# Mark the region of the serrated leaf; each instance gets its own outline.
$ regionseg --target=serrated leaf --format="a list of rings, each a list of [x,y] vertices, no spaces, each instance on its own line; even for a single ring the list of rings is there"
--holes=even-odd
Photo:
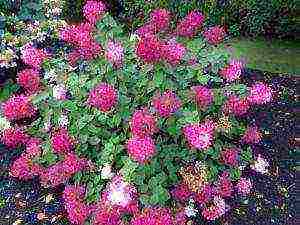
[[[237,168],[231,168],[230,171],[230,177],[232,181],[236,181],[240,179],[241,175],[241,171]]]

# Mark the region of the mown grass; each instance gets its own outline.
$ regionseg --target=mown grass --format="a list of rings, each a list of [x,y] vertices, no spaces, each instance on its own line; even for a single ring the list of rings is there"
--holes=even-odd
[[[277,40],[271,41],[260,38],[253,40],[246,38],[238,38],[228,41],[223,47],[229,51],[232,56],[245,59],[247,64],[248,68],[260,70],[269,72],[273,73],[277,73],[295,75],[300,75],[300,42],[290,41]]]

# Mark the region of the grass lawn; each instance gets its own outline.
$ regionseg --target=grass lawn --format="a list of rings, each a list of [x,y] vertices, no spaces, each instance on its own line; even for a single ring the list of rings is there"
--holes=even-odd
[[[225,48],[235,57],[245,59],[248,67],[252,69],[256,69],[273,73],[286,73],[294,75],[300,75],[300,42],[298,43],[290,41],[283,41],[277,40],[271,41],[267,41],[262,38],[257,39],[253,40],[245,38],[237,38],[231,40],[225,44]]]

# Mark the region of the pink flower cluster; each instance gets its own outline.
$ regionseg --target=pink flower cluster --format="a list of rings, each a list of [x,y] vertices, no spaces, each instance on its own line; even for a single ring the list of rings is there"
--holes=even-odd
[[[246,130],[242,138],[242,141],[248,144],[256,144],[260,142],[262,138],[262,135],[259,130],[257,126],[249,126]]]
[[[30,138],[26,143],[26,149],[17,160],[15,160],[10,169],[10,175],[13,177],[24,180],[28,180],[33,178],[34,176],[38,176],[41,171],[42,171],[42,167],[36,163],[35,164],[32,160],[33,158],[40,155],[41,154],[41,150],[40,146],[41,140],[33,138]]]
[[[248,100],[245,98],[240,99],[239,97],[233,95],[231,96],[230,96],[228,100],[224,103],[223,108],[223,112],[226,114],[232,114],[236,116],[240,116],[245,115],[248,111],[250,107]]]
[[[39,71],[35,69],[25,69],[18,73],[17,82],[28,94],[33,94],[37,92],[39,90],[40,86],[40,80]]]
[[[84,187],[80,186],[70,185],[72,186],[66,186],[63,195],[64,202],[66,210],[67,210],[68,216],[69,221],[73,224],[79,225],[83,225],[86,220],[91,213],[91,207],[90,207],[82,201],[85,192]]]
[[[217,188],[217,192],[219,196],[224,197],[231,197],[231,196],[233,192],[233,185],[229,177],[229,173],[225,172],[221,175],[221,176],[218,181]]]
[[[95,211],[95,215],[93,223],[93,225],[123,225],[123,224],[120,218],[121,218],[122,213],[117,209],[114,207],[107,207],[103,205],[99,205],[99,206]]]
[[[61,161],[47,168],[42,169],[44,170],[38,175],[40,175],[41,183],[45,186],[51,186],[53,187],[63,183],[67,181],[71,176],[80,171],[86,169],[90,167],[90,163],[85,159],[84,158],[80,158],[76,155],[73,153],[68,153],[67,155],[66,153],[64,160]]]
[[[114,105],[115,106],[117,103],[118,96],[117,92],[114,87],[106,83],[100,83],[90,92],[89,97],[87,101],[89,105],[98,108],[100,111],[105,112],[110,111]]]
[[[215,129],[215,122],[211,121],[208,120],[201,124],[198,123],[186,125],[183,129],[183,133],[188,142],[191,147],[198,149],[206,149],[212,145],[213,138],[213,134]]]
[[[59,34],[60,38],[61,39],[72,44],[76,47],[68,56],[69,61],[72,65],[76,63],[78,59],[90,60],[98,56],[102,50],[102,48],[93,38],[91,34],[91,33],[93,29],[93,25],[86,23],[82,23],[78,25],[70,25],[61,29]]]
[[[141,164],[145,163],[156,153],[156,149],[154,141],[151,136],[158,131],[155,117],[149,112],[147,108],[143,108],[143,109],[135,111],[130,122],[129,123],[131,131],[133,137],[128,140],[126,145],[127,151],[130,157]]]
[[[223,199],[219,197],[215,197],[213,205],[209,207],[204,208],[204,209],[202,212],[202,216],[206,219],[210,221],[215,220],[220,217],[224,215],[228,209],[228,207],[225,203],[224,199]]]
[[[191,192],[188,187],[185,183],[181,183],[175,187],[172,191],[172,196],[176,199],[183,202],[188,200],[190,197],[192,193]]]
[[[192,11],[184,18],[179,22],[176,29],[177,33],[179,36],[191,38],[196,35],[196,34],[199,29],[203,25],[204,19],[204,15],[201,13],[197,11]]]
[[[93,224],[96,225],[123,225],[121,218],[125,213],[134,213],[138,212],[137,192],[136,188],[132,185],[126,182],[122,176],[116,175],[107,186],[103,192],[101,197],[101,201],[97,205],[95,211],[95,218]]]
[[[239,153],[238,149],[234,148],[230,148],[223,150],[221,153],[221,161],[225,164],[231,166],[237,166],[238,164],[238,159]]]
[[[87,23],[80,23],[82,24],[74,25],[69,25],[63,28],[59,31],[59,38],[69,43],[79,47],[88,47],[93,41],[93,39],[91,33],[93,29],[93,27],[91,24]]]
[[[136,49],[136,53],[138,57],[142,59],[145,63],[156,63],[160,61],[162,56],[162,42],[156,37],[152,35],[148,35],[148,36],[141,38],[141,39],[137,44]]]
[[[215,186],[208,184],[206,184],[199,193],[196,193],[195,199],[197,203],[203,204],[207,203],[211,200],[213,199],[213,198],[216,194],[217,193],[216,188]]]
[[[21,146],[22,145],[27,143],[29,136],[20,129],[16,128],[9,128],[4,130],[1,136],[1,140],[7,147],[12,148],[16,148]]]
[[[250,194],[252,188],[252,184],[250,179],[244,178],[240,178],[240,179],[237,184],[236,187],[238,191],[241,195],[245,196],[249,194]]]
[[[205,31],[204,30],[203,34],[208,43],[212,45],[216,45],[222,42],[226,35],[226,33],[224,27],[218,26],[214,26],[212,27],[211,27]]]
[[[158,32],[165,30],[169,27],[170,20],[171,18],[170,13],[168,10],[164,9],[154,9],[150,14],[150,20],[136,31],[136,34],[140,36],[141,37],[145,37],[149,35],[154,35]]]
[[[98,21],[105,12],[106,8],[104,4],[100,1],[100,2],[98,1],[88,0],[84,6],[83,9],[83,14],[87,21],[89,21],[89,23],[94,24]]]
[[[119,175],[116,175],[107,186],[102,195],[102,204],[106,205],[108,207],[114,207],[121,213],[134,213],[138,211],[137,195],[137,191],[136,188],[132,185],[125,181],[123,177]]]
[[[249,92],[250,92],[247,98],[250,103],[259,105],[271,102],[273,97],[272,96],[272,90],[269,86],[262,82],[257,82],[251,87]]]
[[[7,119],[12,121],[14,120],[18,120],[28,118],[30,118],[36,114],[36,109],[32,104],[30,101],[29,97],[28,97],[24,95],[17,95],[19,96],[14,96],[10,97],[7,101],[3,103],[2,108],[4,115]]]
[[[26,64],[36,69],[39,69],[44,60],[48,58],[49,56],[49,54],[44,50],[35,48],[30,44],[24,45],[21,51],[21,58],[25,64]]]
[[[170,210],[166,208],[160,208],[156,207],[158,208],[145,208],[140,214],[136,214],[132,219],[131,221],[131,225],[174,225],[173,218]]]
[[[150,137],[139,137],[135,136],[135,137],[130,138],[127,143],[127,152],[131,158],[140,163],[140,164],[144,164],[147,161],[156,153],[156,149],[155,144],[152,138]]]
[[[10,169],[10,176],[20,179],[24,180],[28,180],[33,178],[35,176],[39,175],[39,174],[42,169],[38,164],[34,164],[31,159],[27,157],[22,156],[15,160]]]
[[[169,90],[166,90],[161,96],[160,94],[155,96],[152,101],[153,106],[158,113],[161,117],[168,117],[172,115],[174,113],[181,107],[181,103],[180,99],[176,96],[176,94]]]
[[[54,152],[58,154],[62,154],[70,152],[74,147],[75,143],[75,140],[71,137],[69,135],[67,130],[62,128],[52,135],[51,141],[51,145]]]
[[[173,39],[171,39],[166,43],[162,45],[162,58],[171,65],[174,66],[175,66],[180,63],[181,59],[182,60],[186,53],[186,49],[185,46],[177,42]]]
[[[232,82],[240,78],[240,77],[242,73],[242,69],[243,71],[244,66],[242,62],[238,60],[231,60],[228,65],[224,68],[219,71],[220,75],[228,82]]]
[[[200,108],[205,109],[210,105],[211,105],[214,99],[214,95],[212,90],[206,87],[202,86],[195,86],[191,88],[194,94],[195,98],[195,100],[197,104]]]
[[[155,117],[145,108],[144,108],[140,110],[136,110],[133,115],[129,124],[130,124],[131,133],[135,136],[141,137],[150,136],[157,132],[158,130]]]
[[[165,9],[154,9],[150,14],[150,19],[149,24],[154,27],[155,32],[158,32],[164,30],[168,28],[170,22],[171,16],[169,11]]]
[[[106,58],[114,67],[119,68],[122,66],[124,58],[124,49],[120,42],[109,40],[111,41],[108,41],[106,50],[105,55]]]

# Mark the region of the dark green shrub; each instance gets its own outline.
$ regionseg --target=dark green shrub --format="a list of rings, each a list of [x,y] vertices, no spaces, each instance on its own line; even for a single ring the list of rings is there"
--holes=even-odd
[[[269,35],[282,37],[292,35],[296,36],[296,16],[297,12],[295,0],[211,0],[185,0],[181,1],[175,0],[151,0],[147,1],[143,0],[124,0],[124,12],[123,17],[127,22],[129,29],[134,29],[136,28],[145,22],[145,15],[155,8],[166,8],[170,10],[175,18],[177,19],[184,16],[190,11],[194,9],[199,9],[205,14],[207,19],[206,22],[208,25],[217,24],[221,24],[226,26],[229,33],[235,36],[241,34],[248,36]]]

